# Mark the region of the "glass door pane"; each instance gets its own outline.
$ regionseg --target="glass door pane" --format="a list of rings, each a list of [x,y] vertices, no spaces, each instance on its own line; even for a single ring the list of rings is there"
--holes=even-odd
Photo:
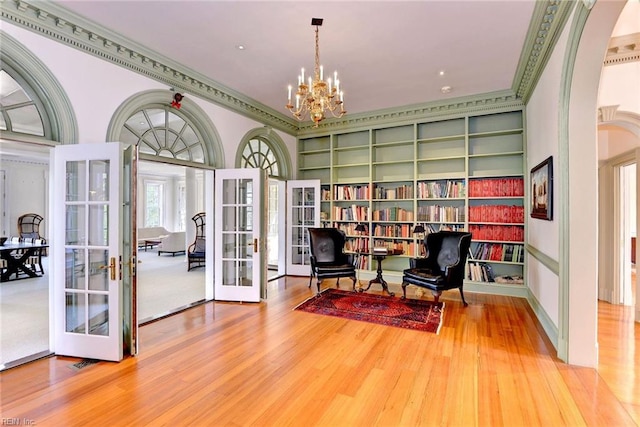
[[[123,356],[123,342],[121,310],[122,295],[120,287],[121,270],[119,217],[122,207],[120,179],[123,159],[122,146],[116,143],[99,144],[80,144],[73,146],[59,146],[55,148],[54,169],[54,187],[66,189],[60,194],[55,194],[54,207],[54,217],[64,218],[64,227],[54,228],[52,249],[54,265],[61,267],[55,270],[54,290],[57,312],[63,314],[55,320],[56,354],[110,360],[120,360]]]
[[[266,217],[265,204],[262,198],[267,194],[263,191],[264,171],[257,169],[236,169],[232,170],[218,170],[215,177],[216,187],[216,237],[215,241],[216,249],[215,300],[260,301],[261,285],[266,275],[266,239],[262,237],[262,215]]]
[[[287,274],[298,275],[310,275],[309,247],[307,233],[307,228],[314,227],[318,227],[320,223],[320,180],[304,180],[302,181],[291,181],[287,182],[289,229]]]

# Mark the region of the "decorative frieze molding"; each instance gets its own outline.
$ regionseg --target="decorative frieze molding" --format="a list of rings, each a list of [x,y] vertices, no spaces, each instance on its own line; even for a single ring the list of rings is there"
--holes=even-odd
[[[431,119],[443,119],[461,116],[465,114],[477,112],[500,112],[524,107],[524,103],[510,90],[492,93],[421,104],[399,108],[381,110],[357,114],[351,114],[342,119],[332,119],[323,121],[316,129],[313,123],[301,123],[298,136],[306,136],[346,130],[353,130],[359,128],[368,128],[379,125],[411,123]]]
[[[608,47],[604,63],[605,66],[622,64],[631,62],[640,61],[640,33],[630,34],[611,38]]]
[[[0,18],[54,40],[146,76],[188,94],[196,96],[294,136],[305,134],[394,122],[408,122],[433,117],[439,118],[486,110],[490,111],[522,106],[531,93],[571,9],[576,2],[549,0],[537,2],[526,43],[511,90],[468,97],[348,115],[343,118],[323,121],[319,128],[314,128],[312,123],[300,122],[253,99],[200,74],[195,71],[83,18],[52,2],[13,0],[0,0]]]
[[[255,120],[285,132],[295,134],[298,128],[295,120],[236,91],[210,79],[174,61],[122,37],[51,2],[29,2],[17,0],[5,0],[0,2],[1,19],[35,32],[41,35],[136,72],[190,94],[195,95]]]
[[[522,52],[512,87],[517,96],[527,101],[533,92],[538,81],[544,69],[573,8],[576,3],[571,1],[550,0],[536,2],[533,16],[529,28],[524,48]]]

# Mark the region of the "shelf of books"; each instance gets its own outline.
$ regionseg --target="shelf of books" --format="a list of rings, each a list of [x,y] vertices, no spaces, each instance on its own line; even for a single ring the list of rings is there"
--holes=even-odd
[[[423,233],[414,233],[415,225],[423,225],[427,233],[442,230],[470,231],[473,236],[467,266],[467,284],[482,291],[516,294],[505,289],[523,289],[526,265],[524,240],[526,215],[524,161],[525,147],[522,110],[487,113],[452,118],[353,131],[334,131],[327,135],[299,139],[299,172],[304,178],[313,177],[321,180],[321,199],[322,225],[342,229],[347,237],[347,251],[370,253],[376,247],[402,251],[402,255],[388,256],[383,263],[386,280],[399,283],[411,257],[423,256]],[[375,265],[370,256],[359,255],[357,260],[362,273],[375,275]],[[355,231],[359,223],[367,231]]]

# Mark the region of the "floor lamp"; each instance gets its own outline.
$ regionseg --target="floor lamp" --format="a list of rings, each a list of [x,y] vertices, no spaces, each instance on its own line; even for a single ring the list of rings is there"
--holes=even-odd
[[[425,228],[422,224],[418,224],[413,228],[413,233],[419,237],[418,252],[417,256],[422,258],[426,257],[424,241],[425,233]],[[424,292],[422,288],[418,287],[415,291],[415,295],[419,298],[423,296]]]
[[[357,255],[358,262],[357,269],[357,288],[360,289],[361,287],[359,277],[359,273],[361,266],[361,261],[362,251],[361,246],[362,240],[362,233],[366,231],[365,225],[361,223],[358,223],[355,228],[355,230],[358,235],[358,239],[356,251]]]
[[[419,252],[418,256],[423,258],[426,254],[422,251],[424,251],[424,244],[423,244],[425,229],[423,225],[419,224],[417,224],[414,228],[412,233],[418,235],[418,237],[421,237],[418,248],[419,248]]]

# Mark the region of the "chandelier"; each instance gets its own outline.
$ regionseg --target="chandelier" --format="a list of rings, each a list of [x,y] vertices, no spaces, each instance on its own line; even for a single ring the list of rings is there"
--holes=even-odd
[[[311,25],[316,27],[315,34],[315,65],[313,77],[308,76],[308,81],[305,83],[305,71],[302,67],[301,73],[298,77],[298,86],[295,96],[295,107],[292,103],[292,86],[288,85],[288,101],[286,108],[292,113],[294,117],[301,121],[305,118],[308,112],[311,119],[315,124],[315,128],[325,117],[325,111],[329,111],[333,117],[340,118],[347,112],[344,109],[344,94],[340,87],[340,82],[337,76],[337,71],[334,72],[333,79],[329,76],[325,82],[324,77],[323,66],[319,64],[319,27],[323,22],[323,18],[312,18]]]

